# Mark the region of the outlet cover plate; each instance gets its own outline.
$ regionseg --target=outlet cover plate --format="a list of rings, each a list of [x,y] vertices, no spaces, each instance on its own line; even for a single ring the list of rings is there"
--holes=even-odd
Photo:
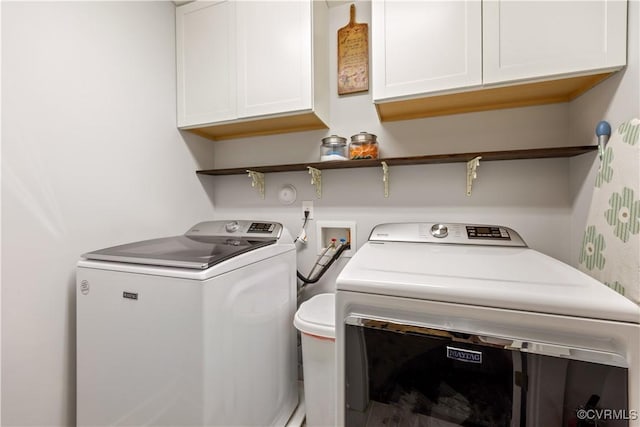
[[[302,201],[302,218],[304,221],[304,214],[308,209],[309,213],[308,220],[312,220],[314,216],[314,214],[313,201]]]

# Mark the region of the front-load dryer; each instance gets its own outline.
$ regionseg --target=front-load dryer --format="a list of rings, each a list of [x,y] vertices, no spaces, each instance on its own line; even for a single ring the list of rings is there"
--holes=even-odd
[[[577,269],[527,247],[515,231],[506,227],[463,224],[406,223],[376,225],[369,238],[338,276],[336,297],[337,399],[338,424],[351,427],[389,425],[566,427],[598,425],[615,426],[640,426],[640,307]]]
[[[77,267],[77,422],[79,426],[124,425],[202,426],[273,426],[286,424],[298,401],[296,337],[292,322],[296,307],[296,255],[291,236],[279,223],[260,221],[213,221],[197,224],[183,235],[133,243],[84,254]]]

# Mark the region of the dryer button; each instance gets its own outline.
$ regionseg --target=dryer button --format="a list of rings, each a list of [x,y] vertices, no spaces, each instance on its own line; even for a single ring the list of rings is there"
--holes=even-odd
[[[441,224],[434,224],[431,228],[431,233],[434,237],[439,238],[443,238],[447,236],[448,234],[448,229],[445,225]]]

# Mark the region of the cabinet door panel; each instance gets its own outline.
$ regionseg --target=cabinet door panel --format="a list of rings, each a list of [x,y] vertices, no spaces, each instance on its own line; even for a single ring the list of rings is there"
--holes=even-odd
[[[235,2],[229,1],[220,2],[196,2],[179,7],[176,11],[177,72],[178,96],[178,126],[186,126],[236,118],[236,87],[235,30]]]
[[[538,78],[565,74],[617,68],[626,64],[626,1],[616,0],[554,1],[520,1],[488,0],[483,3],[484,83],[496,83],[522,79]]]
[[[372,52],[373,74],[373,99],[380,100],[481,85],[482,54],[481,27],[481,4],[479,0],[461,1],[405,1],[381,0],[372,2]]]
[[[311,81],[311,66],[312,50],[310,1],[289,1],[275,2],[243,1],[237,3],[238,41],[238,117],[249,117],[307,109],[311,109],[312,96]]]

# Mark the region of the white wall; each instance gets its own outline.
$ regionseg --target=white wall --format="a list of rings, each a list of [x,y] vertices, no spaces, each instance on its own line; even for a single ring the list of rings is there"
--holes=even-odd
[[[1,279],[2,275],[2,245],[0,244],[0,426],[2,423],[2,403],[1,405],[2,397],[2,338],[1,340],[2,332],[2,285],[1,287],[2,281]],[[2,229],[1,225],[2,221],[2,213],[1,204],[0,205],[0,242],[2,241]],[[1,133],[2,113],[2,108],[0,102],[0,131]],[[0,3],[0,26],[2,21],[2,7]],[[2,177],[0,172],[0,197],[1,193]],[[1,54],[0,57],[0,81],[2,76],[1,67]],[[0,82],[0,94],[1,92],[1,84]],[[1,138],[0,136],[0,148],[1,146]],[[0,151],[0,161],[1,159],[1,149]],[[1,35],[0,37],[0,43],[1,41]],[[0,170],[1,172],[1,165]],[[1,196],[0,201],[1,202]]]
[[[301,200],[314,200],[315,219],[307,229],[310,243],[298,253],[298,267],[306,275],[315,260],[316,238],[315,220],[346,220],[357,222],[356,247],[366,242],[373,225],[385,222],[420,221],[451,221],[506,224],[518,230],[530,245],[562,260],[569,251],[569,239],[557,238],[569,227],[568,164],[566,159],[511,161],[481,163],[472,197],[465,196],[466,170],[464,164],[413,166],[391,168],[389,200],[384,198],[381,170],[375,168],[327,171],[323,173],[323,199],[318,199],[306,173],[280,173],[267,175],[265,200],[261,199],[246,176],[203,177],[202,181],[214,202],[217,218],[269,219],[283,222],[293,233],[297,233],[302,221]],[[280,205],[275,194],[283,184],[293,184],[298,192],[298,200],[291,206]],[[332,273],[306,295],[333,290],[333,281],[338,269],[331,269]]]
[[[75,425],[75,322],[74,265],[82,252],[126,242],[181,233],[197,221],[212,218],[212,208],[193,171],[200,167],[193,158],[207,159],[212,147],[191,139],[185,144],[175,125],[174,5],[170,2],[2,2],[2,425]]]
[[[572,145],[581,145],[596,144],[595,127],[599,121],[606,120],[610,123],[613,131],[623,122],[632,118],[640,118],[640,33],[640,0],[630,0],[628,7],[628,44],[627,65],[625,69],[613,76],[572,102],[569,109],[570,139]],[[599,163],[595,153],[572,158],[570,162],[570,181],[572,210],[571,233],[572,246],[570,258],[572,263],[577,264],[587,217]]]
[[[316,219],[353,220],[357,222],[357,245],[363,244],[375,223],[398,221],[450,221],[496,223],[511,226],[521,233],[529,245],[564,261],[570,261],[571,243],[568,232],[571,216],[568,159],[481,162],[472,196],[465,196],[466,173],[465,164],[430,165],[391,167],[391,197],[383,198],[381,170],[375,169],[336,170],[323,172],[323,198],[317,199],[305,172],[267,174],[266,200],[260,199],[245,176],[201,177],[214,204],[217,217],[258,217],[282,221],[296,234],[301,224],[301,200],[314,200]],[[448,116],[380,124],[369,92],[338,97],[336,83],[336,31],[349,22],[349,3],[330,8],[330,51],[331,130],[214,142],[214,167],[228,167],[318,161],[321,138],[332,133],[348,137],[361,130],[379,135],[381,154],[386,157],[569,145],[569,103]],[[299,267],[307,273],[315,259],[315,226],[312,221],[309,231],[312,246],[299,252]],[[276,199],[277,190],[285,183],[293,183],[298,190],[298,200],[290,207],[281,206]],[[356,2],[357,21],[370,23],[370,2]],[[333,288],[331,281],[337,269],[332,274],[308,294]]]

